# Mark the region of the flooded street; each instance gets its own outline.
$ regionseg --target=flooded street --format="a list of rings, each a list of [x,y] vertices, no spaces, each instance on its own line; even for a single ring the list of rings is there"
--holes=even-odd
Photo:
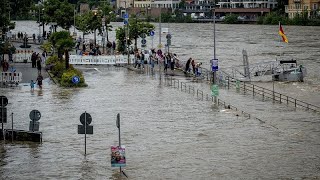
[[[18,89],[4,89],[3,94],[9,98],[8,110],[14,112],[15,121],[14,128],[27,129],[29,121],[29,112],[35,108],[43,114],[40,120],[40,129],[43,133],[43,144],[9,143],[1,145],[1,179],[118,179],[118,168],[111,168],[110,161],[110,146],[118,144],[118,133],[115,122],[117,113],[121,113],[122,144],[126,146],[127,166],[124,170],[130,179],[254,179],[259,178],[263,179],[305,177],[311,178],[320,176],[319,138],[320,132],[319,115],[298,109],[296,112],[285,106],[276,104],[268,110],[261,111],[259,117],[263,117],[266,123],[236,115],[236,111],[212,108],[212,102],[199,100],[194,96],[165,85],[164,81],[160,86],[157,76],[140,75],[122,68],[99,68],[99,72],[89,68],[81,68],[84,72],[89,87],[82,89],[68,89],[60,88],[46,81],[42,92],[31,94],[28,86],[22,86]],[[84,158],[84,135],[77,135],[77,128],[80,115],[85,111],[91,114],[93,121],[94,135],[87,135],[87,156]],[[271,104],[245,97],[252,105],[265,107]],[[225,93],[237,99],[235,94],[222,89],[221,96]],[[266,118],[275,115],[279,118]],[[288,118],[289,113],[296,116]],[[7,123],[7,128],[11,127],[11,123]]]
[[[244,95],[233,90],[221,89],[219,98],[262,120],[244,117],[236,111],[213,106],[212,102],[199,100],[196,96],[167,85],[163,79],[160,85],[159,75],[141,74],[121,68],[98,66],[79,66],[84,74],[88,87],[79,89],[60,88],[48,79],[44,80],[44,88],[31,93],[29,84],[22,84],[18,87],[0,89],[1,93],[9,99],[8,113],[14,112],[14,129],[29,129],[29,111],[36,109],[41,112],[40,129],[43,133],[43,144],[1,142],[0,151],[0,179],[171,179],[307,179],[320,178],[320,114],[309,111],[255,98],[251,94]],[[242,64],[241,49],[248,47],[249,60],[270,59],[276,55],[277,31],[277,26],[235,25],[220,24],[218,32],[218,55],[221,68]],[[285,29],[289,40],[288,49],[307,66],[309,75],[304,83],[275,83],[276,90],[294,95],[316,105],[320,105],[319,82],[319,72],[315,66],[320,64],[319,55],[319,27],[288,27]],[[211,24],[196,24],[194,32],[177,33],[191,24],[176,24],[171,26],[173,35],[173,49],[184,61],[191,55],[205,64],[212,56]],[[119,177],[119,168],[111,168],[110,159],[111,145],[118,145],[118,130],[116,126],[116,116],[119,112],[121,116],[121,144],[126,146],[127,167],[123,169],[129,178]],[[87,135],[87,157],[84,156],[84,135],[77,135],[77,127],[80,123],[79,117],[85,111],[92,115],[93,135]],[[184,77],[178,77],[182,81],[209,94],[210,90],[207,83],[195,82]],[[309,33],[304,37],[308,43],[301,42],[297,36],[302,30]],[[271,87],[272,83],[261,83],[262,85]],[[6,123],[5,128],[11,128],[11,123]],[[296,47],[299,41],[302,46]]]

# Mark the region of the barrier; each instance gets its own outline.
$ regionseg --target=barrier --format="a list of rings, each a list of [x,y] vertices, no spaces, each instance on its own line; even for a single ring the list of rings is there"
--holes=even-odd
[[[0,82],[7,84],[16,84],[16,85],[20,82],[22,81],[22,73],[20,72],[3,72],[1,73]]]
[[[15,62],[20,63],[24,63],[31,62],[31,56],[34,51],[32,50],[26,50],[18,49],[18,51],[17,49],[13,59],[14,61]],[[25,61],[26,60],[28,61]]]
[[[83,64],[92,65],[100,65],[98,64],[104,65],[108,65],[123,64],[127,64],[128,62],[128,57],[125,55],[118,55],[100,56],[88,56],[74,55],[70,55],[69,58],[69,63],[72,64],[80,64],[85,65]],[[130,55],[130,62],[131,64],[134,63],[134,55]]]

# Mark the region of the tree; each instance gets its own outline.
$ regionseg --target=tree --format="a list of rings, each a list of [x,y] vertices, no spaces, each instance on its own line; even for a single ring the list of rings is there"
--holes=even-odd
[[[46,23],[55,22],[56,22],[58,26],[62,27],[64,29],[69,30],[72,24],[73,26],[74,7],[71,3],[70,5],[67,1],[60,2],[62,1],[56,0],[46,0],[44,3],[44,19]]]
[[[10,2],[10,6],[11,12],[10,10],[10,15],[12,18],[13,19],[19,19],[24,18],[29,16],[29,14],[30,10],[34,3],[34,1],[32,0],[9,0]]]
[[[155,29],[155,26],[147,22],[143,22],[139,20],[138,20],[136,16],[133,16],[133,17],[129,19],[129,41],[131,41],[131,39],[134,39],[134,49],[137,50],[137,39],[143,35],[141,34],[147,34],[149,37],[150,32]]]
[[[51,35],[49,40],[58,51],[58,57],[61,61],[63,60],[62,55],[64,52],[65,56],[65,65],[67,70],[69,67],[69,52],[75,45],[75,43],[72,38],[69,32],[67,31],[59,31],[61,32],[56,32]]]
[[[7,0],[2,0],[0,4],[1,8],[0,9],[0,27],[3,35],[7,31],[7,27],[8,27],[10,23],[9,16],[8,16],[10,12],[10,10],[9,1]]]
[[[102,34],[102,24],[101,13],[100,11],[96,12],[89,11],[85,13],[76,17],[76,28],[81,31],[83,32],[83,38],[84,40],[84,35],[90,33],[95,33],[96,35],[96,30],[98,30],[100,34],[101,32]]]

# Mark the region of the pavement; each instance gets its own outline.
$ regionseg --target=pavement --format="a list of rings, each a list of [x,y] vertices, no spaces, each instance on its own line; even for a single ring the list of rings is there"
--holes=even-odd
[[[30,83],[31,80],[36,80],[38,75],[38,71],[37,68],[32,68],[32,67],[31,63],[18,63],[10,62],[9,65],[9,70],[11,66],[12,67],[17,71],[15,72],[21,72],[22,74],[22,81],[19,83]],[[32,48],[25,48],[28,49],[33,50],[37,52],[42,52],[41,48],[40,50],[40,45],[36,45],[34,44],[30,47]],[[45,64],[42,64],[42,68],[41,73],[44,79],[49,77],[48,73],[45,70]],[[18,49],[22,49],[19,47],[21,44],[21,42],[12,42],[12,44]],[[6,54],[4,58],[8,60],[8,56]],[[2,72],[2,68],[1,67],[0,72]]]
[[[37,68],[32,68],[32,67],[31,63],[10,63],[10,67],[14,67],[16,70],[16,72],[21,72],[22,74],[22,81],[19,83],[30,83],[31,80],[36,80],[38,76],[38,72]],[[46,72],[44,68],[44,64],[42,64],[42,68],[41,73],[44,79],[49,77],[48,73]]]

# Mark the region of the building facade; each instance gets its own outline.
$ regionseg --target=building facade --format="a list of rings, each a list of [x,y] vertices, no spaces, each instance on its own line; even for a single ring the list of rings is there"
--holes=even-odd
[[[318,15],[319,15],[320,1],[320,0],[289,0],[288,4],[285,8],[285,12],[287,13],[289,18],[294,18],[294,17],[303,13],[307,13],[308,17],[314,17]]]
[[[277,7],[277,0],[219,0],[217,4],[220,8],[265,8],[272,9]]]

